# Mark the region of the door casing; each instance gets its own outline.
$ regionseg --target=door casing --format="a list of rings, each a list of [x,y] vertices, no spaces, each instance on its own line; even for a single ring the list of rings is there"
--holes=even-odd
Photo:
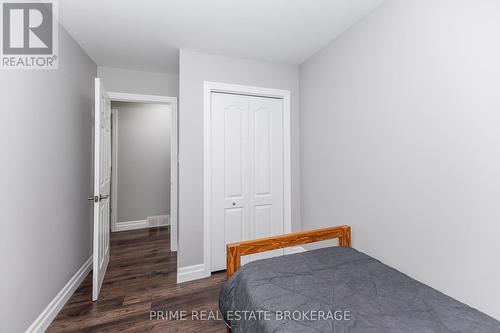
[[[284,220],[284,233],[291,233],[291,150],[290,119],[291,115],[290,108],[290,90],[285,90],[248,86],[206,81],[204,83],[204,206],[203,221],[204,243],[203,247],[204,255],[203,270],[204,272],[203,277],[211,276],[211,218],[212,214],[211,209],[212,183],[211,175],[212,175],[211,140],[212,134],[211,117],[211,96],[213,92],[247,95],[252,96],[278,98],[283,100],[283,188],[284,210],[283,214]],[[289,252],[285,249],[285,253]]]

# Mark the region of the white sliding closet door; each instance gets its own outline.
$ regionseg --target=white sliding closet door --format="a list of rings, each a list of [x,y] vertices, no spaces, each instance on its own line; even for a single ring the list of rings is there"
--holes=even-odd
[[[282,234],[284,230],[283,161],[283,101],[279,99],[220,93],[211,93],[212,132],[212,174],[211,263],[211,271],[226,269],[226,243]],[[282,249],[241,258],[243,263],[253,260],[283,254]]]

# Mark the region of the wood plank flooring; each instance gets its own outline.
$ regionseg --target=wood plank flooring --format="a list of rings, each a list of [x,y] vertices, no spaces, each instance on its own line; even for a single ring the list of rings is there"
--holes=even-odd
[[[176,285],[176,255],[170,251],[168,227],[164,227],[113,233],[111,235],[110,262],[98,302],[91,302],[92,280],[92,273],[90,273],[53,322],[46,332],[212,332],[226,332],[225,325],[221,320],[191,320],[191,311],[218,311],[218,293],[225,280],[225,272],[214,274],[209,278]],[[150,310],[157,311],[187,311],[186,320],[150,320]]]

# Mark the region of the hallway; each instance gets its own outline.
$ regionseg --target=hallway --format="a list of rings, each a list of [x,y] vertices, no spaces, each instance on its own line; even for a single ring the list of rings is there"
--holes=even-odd
[[[187,318],[190,318],[189,311],[218,310],[218,293],[225,280],[225,273],[213,274],[211,278],[176,285],[176,254],[171,252],[169,242],[170,236],[168,227],[119,232],[111,234],[110,262],[98,302],[91,302],[92,282],[92,274],[90,273],[53,322],[46,332],[225,332],[225,324],[221,321],[163,320],[150,320],[150,311],[187,311]]]

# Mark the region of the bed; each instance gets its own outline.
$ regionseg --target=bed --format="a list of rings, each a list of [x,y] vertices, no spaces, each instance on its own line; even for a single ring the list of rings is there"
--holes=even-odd
[[[410,332],[414,333],[447,332],[500,333],[500,322],[421,283],[369,256],[350,247],[350,226],[341,226],[230,244],[227,247],[227,270],[228,280],[220,291],[219,307],[229,332],[302,332],[366,332],[375,333]],[[279,249],[334,238],[339,238],[339,246],[331,247],[251,262],[240,268],[242,256],[275,249]]]

